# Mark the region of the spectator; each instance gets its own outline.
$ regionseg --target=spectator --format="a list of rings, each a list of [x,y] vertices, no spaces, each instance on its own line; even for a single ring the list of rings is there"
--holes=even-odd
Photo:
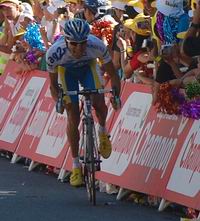
[[[186,55],[191,56],[196,56],[200,55],[200,39],[199,35],[200,25],[200,4],[198,4],[197,3],[196,8],[194,11],[192,22],[185,36],[185,39],[183,45],[183,50]]]
[[[25,29],[27,27],[23,27],[21,23],[24,19],[24,17],[31,16],[33,16],[33,12],[31,7],[30,4],[26,3],[21,3],[20,1],[16,0],[2,0],[0,4],[0,8],[5,18],[5,20],[8,20],[9,21],[8,29],[8,37],[11,39],[10,42],[5,45],[0,44],[0,51],[7,53],[11,53],[11,50],[15,42],[14,36],[16,35],[21,28]]]
[[[123,2],[119,1],[114,1],[113,3],[112,1],[112,7],[114,8],[115,18],[117,23],[118,21],[118,25],[115,26],[113,31],[113,35],[112,52],[112,58],[115,69],[116,69],[121,77],[123,75],[121,71],[121,64],[120,49],[117,44],[117,33],[120,32],[120,28],[122,31],[123,27],[123,23],[122,25],[123,20],[123,16],[125,12],[125,7],[127,5]]]

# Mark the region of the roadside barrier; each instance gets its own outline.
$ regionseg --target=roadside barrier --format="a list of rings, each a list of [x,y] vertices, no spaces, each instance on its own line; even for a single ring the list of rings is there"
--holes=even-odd
[[[113,150],[110,158],[102,161],[101,172],[98,172],[97,178],[108,183],[111,183],[124,188],[160,197],[163,199],[160,206],[160,210],[165,207],[167,201],[179,203],[185,206],[200,210],[200,121],[186,118],[181,116],[161,114],[157,112],[151,104],[152,100],[150,87],[143,85],[128,83],[123,83],[122,97],[122,109],[116,112],[113,111],[109,103],[109,99],[106,100],[108,104],[108,116],[107,121],[113,146]],[[71,155],[66,134],[66,125],[67,117],[66,112],[63,116],[55,112],[55,103],[51,97],[49,89],[48,73],[40,71],[33,71],[19,76],[13,73],[15,63],[9,62],[4,73],[0,79],[0,149],[7,150],[13,152],[12,164],[16,162],[22,157],[26,157],[32,160],[29,170],[31,170],[39,163],[46,164],[60,169],[60,173],[58,179],[63,180],[66,173],[71,170]]]

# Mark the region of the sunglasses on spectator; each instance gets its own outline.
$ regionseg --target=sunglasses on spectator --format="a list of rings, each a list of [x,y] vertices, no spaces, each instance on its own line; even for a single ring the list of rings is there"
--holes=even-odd
[[[67,42],[73,46],[82,45],[86,44],[87,42],[87,40],[81,42],[67,41]]]

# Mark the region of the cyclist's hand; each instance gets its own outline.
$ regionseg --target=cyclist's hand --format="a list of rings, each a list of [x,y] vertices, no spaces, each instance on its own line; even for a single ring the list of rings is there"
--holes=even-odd
[[[121,101],[120,97],[116,96],[112,96],[110,99],[110,101],[114,110],[119,110],[121,107]]]
[[[61,85],[59,85],[58,96],[58,98],[56,104],[56,111],[61,114],[63,114],[64,110],[63,95],[63,90]]]
[[[56,103],[56,112],[62,114],[64,113],[64,107],[62,101],[61,102],[60,97]]]

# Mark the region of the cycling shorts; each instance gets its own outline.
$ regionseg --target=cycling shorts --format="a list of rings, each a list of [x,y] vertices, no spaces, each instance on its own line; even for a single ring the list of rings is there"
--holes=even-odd
[[[58,66],[58,72],[63,89],[64,93],[67,91],[70,91],[79,90],[79,86],[81,86],[86,89],[99,89],[103,87],[103,80],[100,69],[97,63],[95,58],[95,60],[91,60],[88,64],[82,67],[76,68],[65,67],[64,65],[60,66]],[[73,95],[71,96],[64,96],[64,100],[66,104],[69,103],[78,103],[79,99],[78,100],[78,95]]]

